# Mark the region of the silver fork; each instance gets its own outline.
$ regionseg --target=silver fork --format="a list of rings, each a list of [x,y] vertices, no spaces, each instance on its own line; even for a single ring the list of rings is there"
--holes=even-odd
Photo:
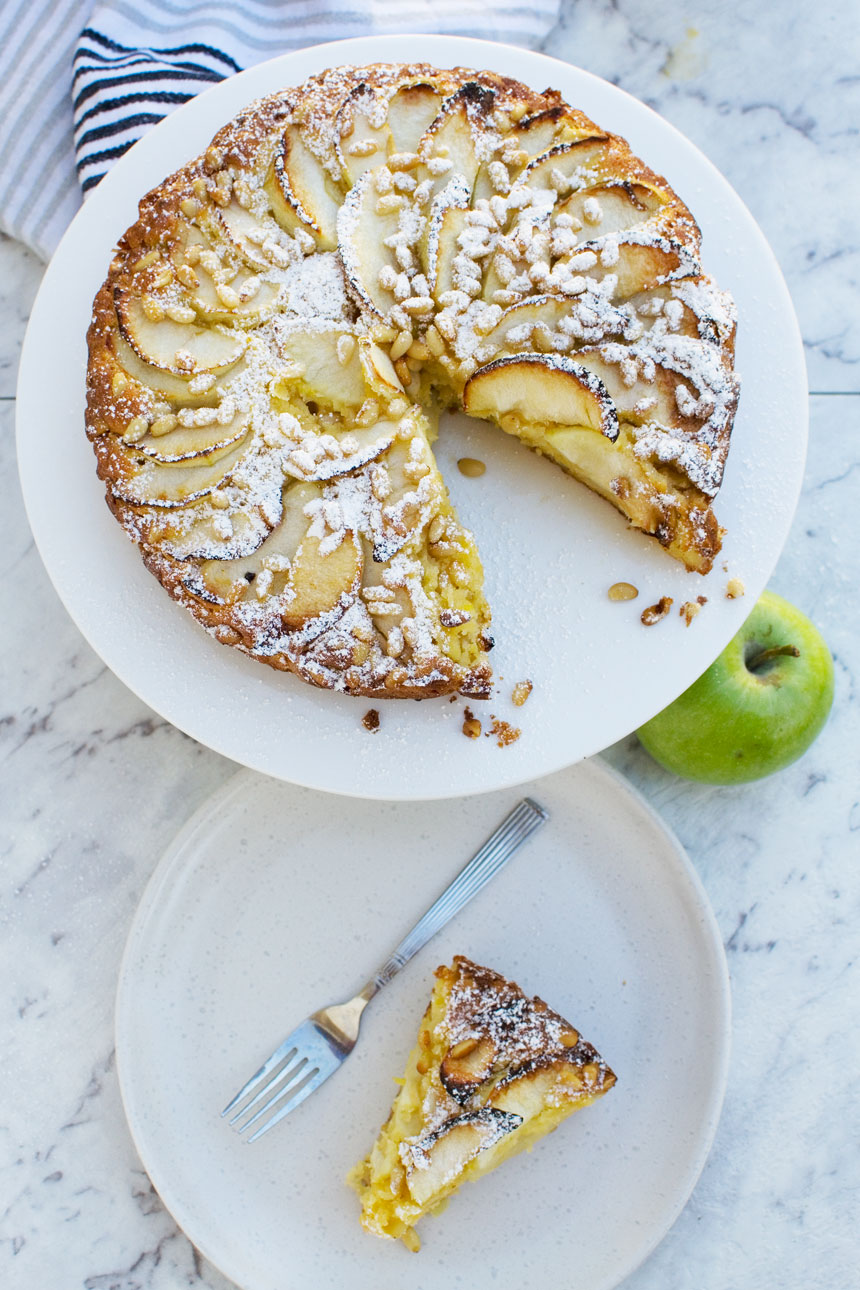
[[[433,936],[479,892],[535,830],[548,819],[548,812],[530,798],[521,800],[361,990],[348,1001],[318,1010],[292,1032],[220,1113],[222,1117],[234,1112],[230,1121],[241,1134],[256,1124],[260,1125],[246,1141],[254,1142],[292,1111],[336,1071],[356,1045],[362,1013],[368,1003]]]

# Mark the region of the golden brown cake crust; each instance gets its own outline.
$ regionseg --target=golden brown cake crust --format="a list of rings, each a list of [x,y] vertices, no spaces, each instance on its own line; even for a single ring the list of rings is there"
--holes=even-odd
[[[576,1067],[594,1067],[589,1088],[595,1093],[606,1091],[616,1082],[616,1076],[594,1047],[582,1038],[574,1026],[537,996],[529,998],[516,983],[493,970],[479,965],[464,956],[456,955],[451,966],[437,967],[436,977],[446,982],[450,992],[444,1027],[449,1050],[473,1038],[490,1038],[494,1047],[493,1065],[507,1071],[507,1080],[519,1078],[529,1071],[561,1062]],[[452,1094],[459,1103],[468,1100],[468,1095],[459,1090]]]
[[[624,443],[636,478],[622,470],[598,490],[689,567],[708,571],[719,548],[721,531],[709,505],[721,482],[736,402],[733,307],[699,269],[699,227],[666,181],[552,90],[541,93],[492,72],[414,64],[336,68],[250,105],[216,135],[208,149],[141,199],[138,220],[121,238],[94,306],[88,337],[87,427],[109,506],[167,592],[220,641],[316,685],[374,698],[489,693],[491,672],[484,647],[489,621],[474,544],[453,515],[415,407],[466,401],[495,363],[535,362],[620,408],[602,429]],[[340,363],[364,382],[361,406],[334,403],[319,419],[290,348],[301,329],[330,338]],[[423,122],[413,150],[385,153],[385,165],[363,166],[397,101]],[[360,221],[373,217],[390,250],[365,278]],[[375,415],[395,427],[388,440],[351,447]],[[268,555],[271,536],[313,515],[289,548]],[[465,201],[444,173],[474,164],[473,191]],[[524,191],[552,196],[554,224],[523,198]],[[515,311],[538,300],[557,329]],[[324,442],[331,462],[307,464],[307,448]],[[531,445],[583,477],[548,441]],[[480,242],[495,220],[493,256]],[[442,134],[456,118],[464,123],[460,134]],[[401,488],[388,498],[392,468]],[[653,405],[669,424],[648,419]],[[600,233],[599,219],[621,225]],[[643,223],[627,229],[631,209]]]

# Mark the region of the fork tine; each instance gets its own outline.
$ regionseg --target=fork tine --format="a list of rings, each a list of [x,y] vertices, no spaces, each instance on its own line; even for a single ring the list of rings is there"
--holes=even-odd
[[[272,1128],[318,1088],[331,1072],[318,1069],[308,1074],[305,1081],[283,1106],[279,1107],[268,1121],[259,1128],[246,1140],[249,1144],[257,1140]],[[275,1097],[269,1104],[270,1108],[279,1099]],[[267,1108],[258,1114],[258,1118]]]
[[[297,1046],[293,1045],[292,1049],[284,1061],[280,1063],[271,1078],[255,1093],[252,1089],[253,1096],[239,1108],[229,1121],[231,1125],[249,1112],[271,1093],[281,1082],[287,1074],[288,1070],[298,1061],[300,1066],[306,1063],[307,1058],[302,1058]],[[296,1073],[294,1069],[289,1079]]]
[[[309,1062],[307,1056],[302,1056],[283,1071],[250,1103],[231,1120],[231,1124],[246,1115],[264,1096],[267,1091],[271,1094],[257,1111],[238,1128],[239,1133],[243,1133],[261,1117],[265,1114],[269,1107],[285,1094],[289,1086],[293,1084],[298,1077],[303,1077],[309,1073]]]
[[[291,1035],[276,1049],[262,1066],[255,1072],[221,1112],[221,1117],[228,1115],[243,1099],[251,1094],[260,1080],[265,1078],[286,1059],[290,1059],[297,1050]]]

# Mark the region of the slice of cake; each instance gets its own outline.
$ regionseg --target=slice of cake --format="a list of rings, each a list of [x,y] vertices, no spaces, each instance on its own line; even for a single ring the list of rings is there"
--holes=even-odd
[[[391,1111],[368,1157],[348,1177],[362,1201],[361,1223],[367,1231],[385,1238],[401,1238],[412,1251],[421,1248],[414,1226],[421,1217],[439,1208],[464,1180],[476,1179],[551,1131],[567,1116],[610,1090],[617,1078],[593,1047],[583,1040],[575,1028],[538,998],[529,999],[514,982],[459,955],[450,967],[438,967],[435,988]]]

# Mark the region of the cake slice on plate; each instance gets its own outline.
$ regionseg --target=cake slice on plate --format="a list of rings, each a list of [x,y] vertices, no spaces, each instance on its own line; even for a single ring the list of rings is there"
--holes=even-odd
[[[414,1226],[421,1217],[439,1208],[464,1180],[476,1179],[551,1131],[567,1116],[610,1090],[617,1078],[593,1047],[582,1039],[575,1028],[538,998],[529,999],[514,982],[459,955],[450,967],[438,967],[434,991],[392,1109],[367,1159],[354,1168],[348,1179],[362,1201],[361,1223],[367,1231],[385,1238],[401,1238],[412,1251],[421,1248]]]

